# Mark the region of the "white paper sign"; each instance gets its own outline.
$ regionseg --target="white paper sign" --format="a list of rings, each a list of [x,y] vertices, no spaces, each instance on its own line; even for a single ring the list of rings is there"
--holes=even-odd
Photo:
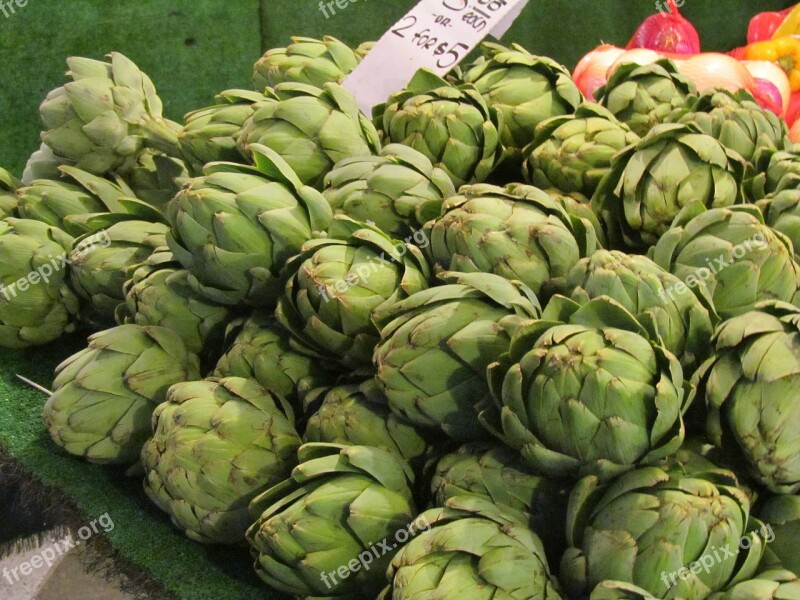
[[[373,107],[385,101],[391,94],[404,88],[419,68],[426,68],[442,76],[458,65],[489,33],[499,38],[510,28],[529,0],[423,0],[387,31],[359,65],[344,81],[343,86],[355,96],[362,111],[371,116]]]

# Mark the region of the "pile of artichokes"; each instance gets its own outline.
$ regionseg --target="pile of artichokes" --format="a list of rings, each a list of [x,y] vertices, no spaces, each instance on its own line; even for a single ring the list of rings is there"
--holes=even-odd
[[[255,89],[226,90],[178,123],[165,118],[154,84],[128,58],[70,59],[69,81],[41,104],[42,142],[20,179],[0,168],[0,346],[15,349],[51,344],[67,334],[89,335],[87,348],[59,364],[43,420],[56,447],[88,462],[143,468],[145,493],[185,535],[201,543],[249,545],[257,574],[271,587],[299,598],[426,600],[800,598],[800,230],[800,151],[787,140],[786,125],[744,92],[698,91],[665,59],[651,65],[621,65],[593,102],[585,101],[563,66],[521,48],[485,44],[482,57],[442,78],[424,70],[367,116],[341,83],[371,49],[326,39],[294,38],[290,47],[270,50],[254,66]]]

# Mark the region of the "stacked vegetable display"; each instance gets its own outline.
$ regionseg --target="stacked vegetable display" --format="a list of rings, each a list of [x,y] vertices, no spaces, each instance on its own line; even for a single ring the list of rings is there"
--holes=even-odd
[[[482,58],[443,79],[424,71],[367,118],[340,83],[365,55],[334,39],[298,39],[288,48],[269,51],[255,66],[256,91],[229,90],[179,124],[166,120],[152,82],[121,54],[106,62],[70,58],[69,83],[51,93],[40,108],[46,131],[21,181],[0,170],[0,344],[11,349],[46,344],[77,328],[93,330],[87,348],[59,365],[43,419],[55,445],[92,463],[143,466],[145,494],[191,539],[210,544],[249,544],[259,576],[272,587],[300,598],[474,599],[605,598],[800,598],[795,546],[800,540],[800,306],[800,152],[789,142],[786,122],[762,107],[748,91],[700,90],[668,58],[646,65],[622,63],[588,102],[565,67],[521,48],[485,44]]]

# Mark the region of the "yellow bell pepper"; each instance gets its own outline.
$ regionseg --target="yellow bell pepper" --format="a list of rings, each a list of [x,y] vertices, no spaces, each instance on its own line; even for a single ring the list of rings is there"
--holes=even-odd
[[[744,58],[747,60],[772,62],[781,68],[788,76],[792,92],[800,90],[800,39],[790,36],[786,36],[765,41],[758,42],[748,45],[745,49]]]
[[[788,14],[781,24],[776,30],[771,39],[777,39],[783,37],[800,33],[800,3],[798,3]]]

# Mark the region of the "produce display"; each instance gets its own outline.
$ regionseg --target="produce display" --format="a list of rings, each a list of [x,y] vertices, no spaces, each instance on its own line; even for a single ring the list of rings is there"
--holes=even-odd
[[[54,447],[96,465],[121,465],[144,478],[144,494],[187,536],[198,543],[248,546],[258,576],[272,589],[306,600],[800,599],[800,140],[800,41],[800,7],[753,19],[747,47],[724,54],[702,54],[698,34],[670,0],[669,9],[646,20],[626,48],[598,46],[572,72],[551,59],[494,43],[444,77],[423,69],[368,116],[342,84],[373,46],[297,37],[255,63],[252,89],[219,90],[214,104],[170,122],[151,80],[119,52],[104,61],[70,57],[68,83],[48,94],[41,106],[42,142],[20,179],[0,168],[0,346],[15,349],[46,345],[75,330],[88,333],[87,347],[59,365],[42,418]]]

